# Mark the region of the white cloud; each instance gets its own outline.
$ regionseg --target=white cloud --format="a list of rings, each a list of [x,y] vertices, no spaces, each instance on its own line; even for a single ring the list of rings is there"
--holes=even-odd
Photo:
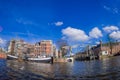
[[[63,22],[62,21],[59,21],[54,23],[56,26],[62,26],[63,24]]]
[[[120,29],[116,26],[107,26],[102,29],[106,32],[109,32],[118,30]]]
[[[119,14],[119,9],[117,8],[113,8],[113,12],[117,14]]]
[[[103,8],[108,11],[113,13],[114,14],[119,14],[120,10],[119,12],[119,8],[111,6],[111,7],[104,5]]]
[[[17,21],[17,22],[21,24],[27,25],[31,25],[38,26],[38,24],[32,21],[21,18],[15,20]]]
[[[73,48],[77,48],[81,45],[78,44],[76,44],[71,47]]]
[[[32,36],[37,37],[41,37],[39,35],[31,33],[32,32],[27,31],[26,33],[22,32],[8,32],[10,33],[20,35],[29,36],[34,37]]]
[[[112,32],[109,36],[113,39],[118,40],[120,40],[120,31],[116,31]]]
[[[100,30],[96,27],[92,29],[89,33],[90,38],[98,38],[103,36],[101,30]]]
[[[60,39],[65,40],[67,38],[64,36]]]
[[[100,42],[96,42],[96,44],[100,44]]]
[[[111,10],[111,8],[105,5],[102,7],[107,10]]]
[[[0,44],[4,44],[6,40],[3,40],[1,37],[0,39]]]
[[[85,34],[86,33],[82,30],[70,27],[66,27],[68,28],[62,30],[62,34],[65,35],[62,37],[65,37],[70,40],[73,41],[86,41],[90,38]]]

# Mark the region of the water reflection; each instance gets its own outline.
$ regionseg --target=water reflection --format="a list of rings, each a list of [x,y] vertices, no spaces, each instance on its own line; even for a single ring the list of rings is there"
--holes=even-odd
[[[32,78],[36,79],[40,79],[42,78],[43,80],[50,79],[73,79],[77,80],[82,79],[86,80],[87,79],[92,79],[92,80],[96,79],[100,80],[98,79],[104,79],[109,80],[113,78],[118,79],[119,79],[120,75],[120,64],[119,57],[120,59],[119,55],[118,57],[110,58],[102,60],[88,61],[81,61],[83,62],[76,61],[73,63],[58,63],[50,64],[42,63],[26,62],[11,61],[7,61],[7,65],[6,64],[2,65],[2,63],[0,63],[0,67],[1,66],[4,66],[0,69],[1,71],[6,69],[7,66],[7,70],[7,73],[8,77],[14,78],[15,79],[23,77],[22,79],[24,78],[29,79],[27,78],[32,79]],[[3,75],[6,75],[4,71]],[[5,61],[4,64],[5,63],[6,63]]]
[[[6,60],[2,59],[0,59],[0,80],[2,80],[3,78],[3,80],[8,78],[6,72],[7,74],[6,67],[7,69],[6,64]]]

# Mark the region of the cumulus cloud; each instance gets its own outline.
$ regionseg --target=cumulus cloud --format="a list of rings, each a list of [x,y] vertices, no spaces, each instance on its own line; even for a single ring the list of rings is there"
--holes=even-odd
[[[92,38],[98,38],[103,36],[101,30],[100,30],[96,27],[94,28],[89,32],[89,36]]]
[[[120,31],[116,31],[112,32],[109,36],[113,39],[118,40],[120,40]]]
[[[57,26],[62,26],[63,24],[63,22],[61,21],[56,22],[54,23],[56,27]]]
[[[118,30],[120,29],[116,26],[107,26],[102,29],[106,32],[109,32]]]
[[[83,30],[78,29],[70,27],[66,27],[68,28],[62,30],[62,34],[65,35],[62,37],[65,37],[70,40],[73,41],[87,41],[89,38]]]

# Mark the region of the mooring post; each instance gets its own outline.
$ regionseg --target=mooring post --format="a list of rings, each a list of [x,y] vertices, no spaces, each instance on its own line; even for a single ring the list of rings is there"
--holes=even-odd
[[[53,64],[53,60],[54,60],[52,56],[51,58],[51,64]]]

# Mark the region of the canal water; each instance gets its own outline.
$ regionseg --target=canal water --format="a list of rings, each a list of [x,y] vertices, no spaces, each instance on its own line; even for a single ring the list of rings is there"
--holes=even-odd
[[[1,59],[0,62],[0,80],[120,80],[120,56],[116,56],[118,57],[107,58],[102,60],[84,61],[79,61],[64,63],[56,63],[52,64],[42,63],[24,62],[20,62],[11,60],[5,60]]]

